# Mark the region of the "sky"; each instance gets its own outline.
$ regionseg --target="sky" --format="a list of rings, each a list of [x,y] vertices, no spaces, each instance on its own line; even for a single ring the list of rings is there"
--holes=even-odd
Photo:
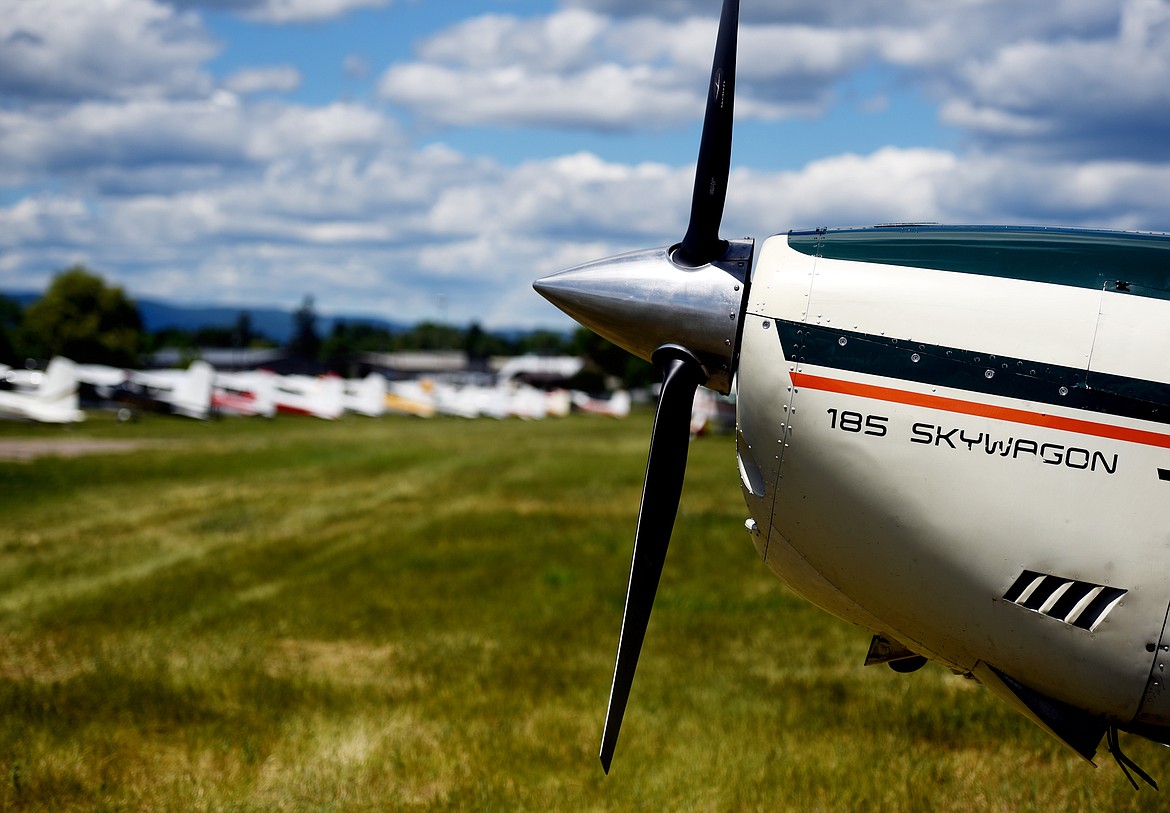
[[[188,304],[295,308],[309,295],[324,315],[359,314],[406,322],[434,319],[495,329],[569,326],[569,321],[530,289],[534,278],[601,256],[677,242],[685,229],[719,5],[713,0],[0,0],[0,290],[41,290],[59,270],[80,262],[137,298]],[[1170,0],[950,0],[836,0],[742,0],[734,150],[722,236],[763,238],[795,228],[910,222],[1041,224],[1170,232]]]

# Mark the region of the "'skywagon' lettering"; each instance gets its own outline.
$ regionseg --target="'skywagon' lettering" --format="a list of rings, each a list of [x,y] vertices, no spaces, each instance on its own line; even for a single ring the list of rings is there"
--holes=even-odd
[[[1047,442],[1043,443],[1027,437],[997,437],[985,432],[969,433],[964,429],[948,428],[925,422],[917,422],[912,425],[910,439],[912,443],[1013,459],[1034,460],[1044,464],[1094,472],[1098,471],[1111,475],[1117,472],[1119,457],[1116,453],[1109,455],[1098,450]]]

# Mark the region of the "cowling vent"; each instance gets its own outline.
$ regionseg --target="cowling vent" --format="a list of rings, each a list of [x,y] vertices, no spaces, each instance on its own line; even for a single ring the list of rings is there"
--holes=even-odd
[[[1127,591],[1119,588],[1032,571],[1024,570],[1004,595],[1005,600],[1069,625],[1093,632],[1117,604]]]

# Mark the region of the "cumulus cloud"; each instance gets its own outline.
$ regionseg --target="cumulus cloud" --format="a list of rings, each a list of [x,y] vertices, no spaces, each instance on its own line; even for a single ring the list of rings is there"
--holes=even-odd
[[[916,87],[940,105],[940,120],[984,149],[1050,149],[1057,144],[1071,156],[1086,158],[1165,158],[1170,149],[1170,4],[1165,0],[1126,0],[1116,5],[1086,0],[1066,0],[1042,6],[998,0],[944,4],[916,0],[894,7],[853,0],[835,5],[813,0],[777,0],[745,6],[739,38],[738,118],[771,120],[822,115],[836,102],[839,88],[867,67],[884,66],[892,86],[875,90],[875,98],[890,90]],[[581,128],[616,131],[677,126],[700,117],[716,27],[717,4],[695,0],[664,0],[635,4],[578,0],[559,11],[533,19],[489,14],[452,27],[421,43],[413,60],[390,65],[378,83],[381,97],[434,125]]]
[[[483,14],[416,42],[413,57],[388,65],[378,82],[380,101],[296,102],[290,97],[306,75],[300,65],[253,66],[216,80],[208,68],[220,48],[198,15],[211,7],[270,24],[335,16],[379,0],[63,0],[68,12],[50,15],[36,3],[16,3],[0,27],[0,287],[27,288],[72,262],[85,262],[141,296],[294,306],[312,292],[323,309],[374,312],[398,319],[433,317],[436,296],[446,296],[450,317],[494,326],[565,323],[529,289],[532,278],[602,255],[676,241],[685,229],[694,165],[653,155],[622,161],[575,149],[539,160],[497,160],[471,147],[424,143],[406,128],[421,120],[438,139],[461,128],[567,128],[613,133],[691,125],[700,118],[716,23],[709,0],[576,0],[532,17]],[[959,137],[948,147],[879,146],[855,153],[823,155],[803,166],[778,172],[736,163],[730,181],[723,234],[764,236],[787,228],[900,221],[1003,222],[1164,229],[1170,183],[1170,41],[1166,0],[1062,0],[1048,7],[996,0],[882,5],[858,1],[762,0],[744,5],[737,117],[749,124],[822,114],[839,104],[840,86],[876,64],[894,84],[865,89],[875,104],[905,86],[924,93]],[[370,65],[354,58],[345,70],[359,77]]]
[[[249,19],[264,23],[281,24],[320,21],[339,16],[355,9],[384,7],[393,0],[169,0],[172,4],[181,7],[192,7],[231,11]]]
[[[220,49],[195,15],[181,12],[154,0],[59,0],[53,3],[22,2],[8,3],[0,20],[0,97],[23,102],[64,101],[98,98],[157,98],[205,95],[212,83],[202,64]]]
[[[425,120],[451,126],[493,125],[500,126],[548,126],[605,130],[628,130],[654,123],[677,123],[692,119],[694,110],[702,108],[703,98],[695,91],[670,86],[667,75],[644,67],[629,68],[611,63],[601,65],[566,76],[532,73],[519,66],[479,71],[431,64],[402,65],[389,69],[380,82],[379,91],[383,97],[408,107]]]
[[[242,95],[267,91],[288,92],[296,89],[301,84],[301,74],[295,67],[288,65],[241,69],[224,80],[224,87],[231,92]]]
[[[956,94],[943,105],[942,119],[995,146],[1041,146],[1048,150],[1057,149],[1073,157],[1120,157],[1170,160],[1170,5],[1160,0],[1127,0],[1121,7],[1116,31],[1105,36],[1076,40],[1019,42],[966,62],[953,76]]]
[[[11,111],[0,109],[0,182],[12,185],[30,185],[55,176],[88,186],[114,172],[126,182],[120,192],[132,191],[135,172],[165,167],[179,188],[183,169],[210,168],[221,176],[245,170],[259,171],[266,163],[314,151],[360,152],[396,144],[397,128],[380,113],[356,104],[336,103],[319,108],[275,103],[242,105],[236,97],[222,92],[201,100],[149,100],[128,102],[92,101],[65,107]],[[187,177],[207,181],[208,176],[196,173]]]
[[[443,125],[541,126],[619,131],[672,126],[692,121],[702,113],[716,27],[715,19],[699,18],[666,21],[641,18],[620,21],[583,10],[567,9],[534,20],[492,14],[465,22],[426,40],[418,49],[418,60],[391,65],[382,76],[377,89],[383,99],[408,109],[423,120]],[[827,32],[804,29],[748,28],[741,35],[741,80],[736,102],[738,114],[773,119],[789,115],[808,115],[826,102],[826,83],[867,56],[867,44],[853,32]],[[770,84],[769,93],[756,93],[756,89]]]

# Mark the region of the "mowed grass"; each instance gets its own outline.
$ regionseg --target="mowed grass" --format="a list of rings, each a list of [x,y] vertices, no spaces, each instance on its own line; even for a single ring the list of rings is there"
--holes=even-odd
[[[1166,800],[1147,788],[1134,792],[1103,749],[1094,770],[974,684],[933,665],[911,676],[861,665],[870,636],[804,603],[765,571],[745,532],[731,437],[706,437],[693,443],[683,503],[612,772],[603,777],[597,754],[620,622],[651,417],[642,411],[625,422],[584,416],[535,423],[443,420],[227,420],[205,424],[158,417],[123,426],[100,414],[76,429],[0,424],[0,440],[102,438],[141,441],[135,452],[0,463],[0,808],[11,810],[869,810],[898,811],[1153,810]],[[1126,736],[1127,752],[1158,778],[1170,783],[1170,758],[1162,747]]]

